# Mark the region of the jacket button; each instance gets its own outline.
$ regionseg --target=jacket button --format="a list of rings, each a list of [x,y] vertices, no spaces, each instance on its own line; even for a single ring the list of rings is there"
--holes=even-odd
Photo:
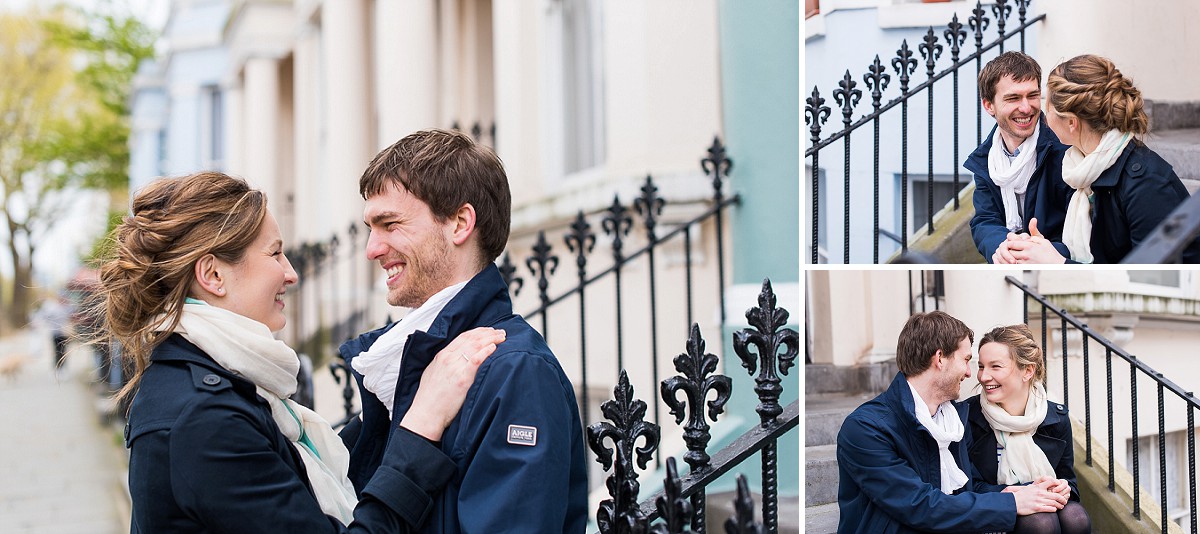
[[[1058,405],[1057,404],[1057,409],[1061,411],[1065,409],[1064,405],[1060,405],[1062,404]]]
[[[202,378],[202,382],[209,386],[215,386],[221,383],[221,378],[214,374],[208,374]]]
[[[1133,163],[1130,167],[1130,171],[1133,172],[1137,172],[1141,170],[1143,166],[1139,163]]]

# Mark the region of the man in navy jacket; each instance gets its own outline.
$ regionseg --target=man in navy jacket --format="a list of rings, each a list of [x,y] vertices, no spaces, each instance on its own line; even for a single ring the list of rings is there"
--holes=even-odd
[[[437,445],[455,462],[459,471],[446,489],[424,512],[428,520],[421,532],[440,533],[479,532],[548,532],[583,533],[587,522],[585,455],[581,424],[573,388],[543,338],[522,318],[513,314],[507,287],[494,263],[508,239],[511,199],[504,168],[494,153],[459,132],[428,130],[411,134],[377,155],[360,180],[360,191],[366,201],[364,220],[370,230],[366,253],[386,272],[389,305],[416,308],[398,322],[344,343],[339,351],[352,369],[362,395],[362,417],[349,423],[341,434],[351,452],[349,477],[358,489],[364,487],[383,460],[392,431],[410,406],[424,370],[436,353],[461,333],[482,326],[505,330],[506,338],[479,369],[462,408]]]
[[[964,162],[964,167],[973,173],[976,187],[973,198],[975,213],[970,222],[973,238],[978,250],[989,263],[1005,262],[1005,242],[1009,233],[1031,233],[1030,222],[1035,219],[1038,232],[1052,242],[1068,258],[1070,253],[1060,241],[1071,189],[1061,178],[1063,154],[1067,148],[1046,124],[1040,109],[1041,68],[1033,58],[1020,52],[1010,51],[996,57],[981,70],[979,77],[981,102],[985,110],[996,119],[996,126],[988,137]],[[1017,213],[1006,213],[1004,188],[999,183],[1013,191],[1009,206]],[[1003,176],[993,175],[993,167],[1009,171]],[[997,162],[990,158],[1004,158],[1004,166]],[[1022,150],[1034,153],[1022,155]]]
[[[965,324],[943,312],[918,313],[909,318],[898,338],[896,359],[900,371],[886,391],[857,409],[845,419],[836,441],[839,473],[839,533],[957,532],[962,531],[1006,531],[1014,529],[1017,516],[1061,509],[1067,498],[1046,489],[1050,482],[1004,488],[982,482],[968,460],[970,433],[965,429],[966,405],[955,405],[962,380],[970,376],[973,333]],[[947,441],[944,453],[937,436]],[[957,440],[946,437],[957,429]]]

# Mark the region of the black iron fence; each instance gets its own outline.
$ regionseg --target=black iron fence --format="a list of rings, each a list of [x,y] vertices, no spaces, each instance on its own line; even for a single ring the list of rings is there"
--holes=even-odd
[[[843,128],[822,139],[822,126],[829,118],[831,110],[815,85],[805,104],[806,122],[809,126],[811,146],[805,151],[805,157],[810,158],[812,187],[812,222],[809,232],[811,247],[810,262],[816,265],[820,260],[819,230],[822,224],[820,205],[820,154],[823,149],[842,139],[844,161],[843,262],[850,263],[851,239],[851,133],[868,124],[873,124],[873,263],[879,263],[880,235],[898,242],[902,253],[908,253],[909,237],[908,102],[922,91],[926,91],[928,104],[928,141],[927,197],[924,208],[927,234],[932,235],[935,229],[934,220],[934,83],[948,77],[952,80],[953,104],[952,136],[954,140],[952,153],[947,154],[953,169],[953,210],[959,209],[960,171],[961,156],[958,141],[961,129],[959,105],[959,70],[974,62],[976,78],[981,69],[983,53],[997,47],[1003,52],[1006,41],[1019,36],[1020,50],[1025,51],[1025,32],[1033,24],[1045,19],[1044,13],[1027,19],[1030,0],[996,0],[991,10],[998,36],[989,43],[984,44],[984,33],[993,21],[980,1],[966,19],[974,37],[974,52],[963,55],[968,34],[956,13],[940,36],[931,25],[917,49],[924,61],[926,80],[915,87],[909,85],[919,63],[905,39],[889,63],[898,77],[899,95],[886,103],[882,100],[892,78],[878,54],[862,78],[870,92],[872,110],[854,121],[854,112],[864,93],[848,69],[832,94],[841,111]],[[880,117],[897,106],[901,110],[900,142],[900,228],[898,233],[880,226]],[[982,142],[982,105],[976,97],[976,145]],[[950,66],[937,73],[937,62],[947,47],[950,57]],[[1015,4],[1017,27],[1006,32],[1006,26],[1013,14]]]
[[[682,374],[662,380],[660,389],[678,424],[683,423],[687,453],[682,457],[691,469],[687,476],[679,478],[674,458],[667,458],[667,474],[663,490],[639,504],[638,468],[646,469],[659,444],[660,425],[645,421],[647,404],[635,397],[626,372],[622,369],[613,399],[605,402],[602,408],[607,421],[587,426],[587,443],[606,471],[613,471],[605,482],[611,498],[602,502],[596,516],[600,534],[706,532],[705,487],[756,453],[761,452],[763,528],[754,524],[744,477],[738,480],[737,517],[726,522],[726,532],[778,532],[778,439],[799,426],[799,400],[783,407],[778,403],[783,390],[781,378],[797,361],[799,338],[797,331],[785,327],[790,313],[777,305],[769,280],[763,282],[757,306],[745,312],[750,327],[734,333],[733,347],[742,365],[755,379],[760,422],[728,446],[710,456],[706,449],[711,438],[709,421],[715,421],[732,394],[732,379],[716,372],[720,358],[707,352],[699,326],[693,324],[685,351],[674,358],[674,366]]]
[[[1193,393],[1181,387],[1099,334],[1064,308],[1058,307],[1014,277],[1008,276],[1005,281],[1025,293],[1023,312],[1024,323],[1029,323],[1031,300],[1039,306],[1042,329],[1042,348],[1049,349],[1047,342],[1051,314],[1058,317],[1061,331],[1063,403],[1069,406],[1070,369],[1067,356],[1069,335],[1072,329],[1081,335],[1083,386],[1084,421],[1087,438],[1085,459],[1086,465],[1093,466],[1092,424],[1091,357],[1089,347],[1093,342],[1103,347],[1106,384],[1104,400],[1107,413],[1108,477],[1108,490],[1116,492],[1114,454],[1114,407],[1123,392],[1114,391],[1113,382],[1113,364],[1114,356],[1128,365],[1130,392],[1130,414],[1132,429],[1131,469],[1134,487],[1131,515],[1141,520],[1139,441],[1139,378],[1148,379],[1157,392],[1159,491],[1161,510],[1160,523],[1164,534],[1168,532],[1168,471],[1179,468],[1168,463],[1166,453],[1166,400],[1169,396],[1182,402],[1187,421],[1186,430],[1188,463],[1186,472],[1187,480],[1187,495],[1190,511],[1190,531],[1197,534],[1196,490],[1197,486],[1194,414],[1200,403]],[[1047,383],[1051,380],[1048,369]]]
[[[1200,236],[1200,195],[1194,195],[1182,203],[1157,227],[1153,233],[1120,262],[1126,264],[1142,264],[1183,263],[1182,256],[1184,249]]]

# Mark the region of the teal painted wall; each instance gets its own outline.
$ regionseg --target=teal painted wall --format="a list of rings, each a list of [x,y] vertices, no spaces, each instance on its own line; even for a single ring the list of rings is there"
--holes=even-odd
[[[728,155],[733,161],[729,184],[742,198],[742,204],[732,210],[733,283],[759,284],[767,276],[777,283],[798,281],[799,263],[799,155],[800,139],[799,104],[800,2],[796,0],[719,0],[719,22],[724,132]]]
[[[732,283],[759,286],[766,277],[776,285],[799,282],[799,228],[800,140],[799,103],[800,3],[796,0],[719,0],[724,133],[728,156],[734,161],[729,184],[742,197],[742,203],[732,211]],[[709,450],[718,450],[759,422],[755,409],[759,401],[753,391],[755,383],[736,356],[732,344],[733,333],[742,328],[728,325],[724,333],[724,373],[734,380],[734,393],[726,408],[727,418],[718,428],[729,433],[717,439]],[[779,494],[797,496],[800,480],[799,457],[799,430],[794,430],[779,440]],[[787,376],[782,376],[784,392],[779,404],[785,406],[798,399],[802,362],[799,355]],[[760,458],[756,455],[734,471],[746,474],[752,489],[761,490]],[[735,479],[728,475],[712,487],[710,492],[733,489]],[[795,329],[799,310],[792,308],[789,328]],[[741,317],[729,317],[730,323],[741,323]],[[779,301],[778,306],[793,306]]]

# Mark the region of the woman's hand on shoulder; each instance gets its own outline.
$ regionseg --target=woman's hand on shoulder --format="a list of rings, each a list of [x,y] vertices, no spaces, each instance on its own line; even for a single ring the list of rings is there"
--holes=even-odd
[[[459,335],[437,354],[423,373],[418,390],[411,406],[400,425],[413,432],[433,441],[440,441],[443,432],[456,417],[474,380],[478,368],[506,338],[506,331],[487,327],[479,327]]]

